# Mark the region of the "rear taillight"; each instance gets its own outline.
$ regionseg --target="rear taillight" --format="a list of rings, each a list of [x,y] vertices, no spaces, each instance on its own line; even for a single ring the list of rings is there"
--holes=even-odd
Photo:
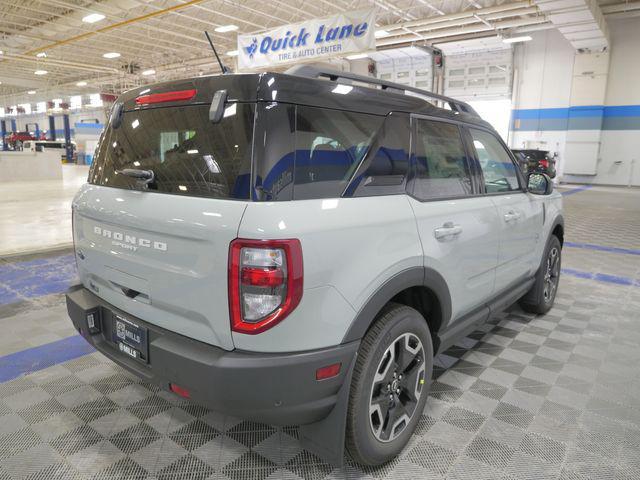
[[[544,168],[548,168],[549,166],[549,161],[546,159],[544,159],[539,161],[539,165],[543,167]]]
[[[302,298],[303,286],[303,265],[301,244],[298,239],[275,240],[259,240],[237,239],[230,244],[229,271],[229,302],[232,331],[248,334],[257,334],[272,327],[282,320],[294,310]]]

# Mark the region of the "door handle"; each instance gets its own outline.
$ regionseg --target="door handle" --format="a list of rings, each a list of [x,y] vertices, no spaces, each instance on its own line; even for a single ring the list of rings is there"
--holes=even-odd
[[[509,222],[517,220],[521,217],[520,213],[516,212],[512,211],[510,211],[504,214],[504,220],[507,222]]]
[[[460,225],[456,225],[451,222],[447,222],[442,225],[434,230],[434,235],[436,239],[443,239],[449,237],[457,236],[462,233],[462,228]]]

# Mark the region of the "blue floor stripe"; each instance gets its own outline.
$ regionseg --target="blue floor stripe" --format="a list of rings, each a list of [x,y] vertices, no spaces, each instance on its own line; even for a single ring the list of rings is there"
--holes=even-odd
[[[35,372],[69,360],[74,359],[92,353],[96,351],[85,339],[78,335],[75,335],[61,340],[0,357],[0,383],[14,379],[20,376]]]
[[[592,185],[583,185],[560,193],[564,196],[570,195],[584,191],[592,188]]]
[[[562,273],[573,276],[578,278],[594,280],[596,281],[621,285],[640,287],[640,279],[635,279],[627,277],[608,274],[588,272],[569,268],[562,268]]]
[[[594,250],[612,253],[616,253],[634,255],[640,255],[640,249],[632,249],[606,246],[593,244],[564,241],[563,247],[568,247]]]
[[[14,379],[20,376],[35,372],[69,360],[74,359],[97,351],[78,334],[61,340],[0,357],[0,383]],[[573,277],[620,285],[640,287],[640,279],[633,279],[628,277],[599,273],[587,272],[570,268],[563,268],[562,273]]]
[[[66,254],[18,262],[0,263],[0,305],[12,303],[36,297],[64,292],[72,285],[78,283],[74,255]]]

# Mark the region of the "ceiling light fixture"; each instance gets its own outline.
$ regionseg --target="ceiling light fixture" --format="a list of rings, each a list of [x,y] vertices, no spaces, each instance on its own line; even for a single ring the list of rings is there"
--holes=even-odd
[[[376,30],[375,33],[375,38],[383,38],[388,36],[392,34],[389,31],[381,29],[382,30]]]
[[[47,56],[46,52],[41,52],[37,54],[36,57],[41,58],[46,58]]]
[[[33,74],[38,75],[46,75],[48,72],[45,70],[37,70],[33,72],[35,73]]]
[[[228,56],[238,56],[239,53],[238,50],[230,50],[232,51],[227,51],[226,54]]]
[[[98,13],[92,13],[82,18],[82,21],[86,23],[95,23],[104,19],[105,15]]]
[[[221,26],[214,29],[216,32],[220,33],[224,33],[233,31],[238,30],[239,27],[235,25],[231,24],[229,25]]]
[[[111,59],[117,58],[121,56],[121,54],[117,52],[107,52],[109,53],[104,53],[103,56],[104,58]]]
[[[503,43],[508,43],[506,44],[515,43],[530,41],[533,40],[531,36],[525,35],[527,36],[524,36],[506,37],[502,39]]]
[[[86,81],[80,81],[76,83],[76,86],[81,87],[88,85]]]
[[[31,90],[27,92],[30,96],[31,95],[36,94],[36,91],[35,90]]]
[[[143,77],[144,76],[154,75],[157,72],[153,69],[149,69],[142,72]]]

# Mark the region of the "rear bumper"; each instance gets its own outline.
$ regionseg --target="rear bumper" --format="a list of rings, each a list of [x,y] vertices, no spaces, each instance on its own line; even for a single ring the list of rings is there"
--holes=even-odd
[[[66,296],[67,310],[76,330],[99,351],[116,363],[143,379],[166,389],[175,384],[188,390],[192,400],[223,413],[273,424],[308,424],[323,419],[329,414],[336,403],[338,393],[352,366],[360,342],[354,342],[320,350],[280,354],[227,351],[160,328],[120,311],[81,286],[71,287]],[[114,312],[148,329],[148,363],[143,363],[120,352],[112,339]],[[316,369],[339,362],[342,364],[340,375],[326,380],[316,381],[315,376]],[[97,313],[101,332],[91,334],[88,329],[87,316],[89,312]]]

